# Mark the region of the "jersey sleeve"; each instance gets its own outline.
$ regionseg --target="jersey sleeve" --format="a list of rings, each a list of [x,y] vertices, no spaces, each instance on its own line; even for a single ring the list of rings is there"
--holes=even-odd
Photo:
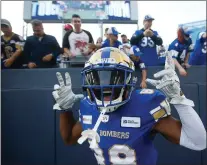
[[[24,38],[19,35],[16,35],[15,39],[16,41],[15,40],[15,45],[16,49],[20,50],[24,50],[23,49],[25,43],[25,40],[23,39]]]
[[[70,49],[69,36],[70,35],[72,31],[69,31],[65,33],[63,40],[62,46],[63,48],[67,48]]]
[[[92,36],[90,32],[85,30],[83,31],[88,35],[89,39],[89,43],[94,43],[93,37]]]
[[[167,100],[166,98],[164,101],[163,99],[162,103],[161,101],[157,107],[150,111],[150,113],[155,121],[156,122],[157,122],[161,119],[170,115],[171,115],[171,110],[170,105]]]
[[[147,99],[146,103],[147,105],[148,112],[149,114],[155,122],[157,122],[161,119],[165,117],[166,117],[171,114],[170,106],[166,99],[166,96],[162,93],[160,91],[151,89],[142,89],[140,92],[141,95],[143,95],[143,99]]]
[[[138,62],[138,64],[141,70],[146,70],[147,69],[144,62],[140,59]]]
[[[133,45],[138,45],[138,44],[144,36],[143,31],[142,30],[139,30],[135,31],[135,32],[131,38],[130,40],[130,44]]]
[[[178,40],[177,42],[176,40],[172,42],[169,46],[168,51],[175,50],[173,51],[179,52],[179,45]],[[174,53],[175,54],[171,57],[176,58],[177,58],[179,53]]]

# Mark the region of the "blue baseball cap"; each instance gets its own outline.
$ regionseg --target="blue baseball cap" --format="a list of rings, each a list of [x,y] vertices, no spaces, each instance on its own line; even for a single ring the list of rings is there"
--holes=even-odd
[[[144,18],[144,21],[153,20],[155,19],[151,16],[149,14],[148,16],[147,14]]]
[[[139,57],[143,54],[137,46],[132,46],[130,49],[129,54],[131,55],[132,54],[138,57]]]
[[[186,27],[181,27],[183,31],[184,34],[188,36],[192,33],[193,33],[193,30]]]
[[[108,29],[107,34],[110,34],[117,35],[122,33],[119,33],[115,27],[112,27]]]

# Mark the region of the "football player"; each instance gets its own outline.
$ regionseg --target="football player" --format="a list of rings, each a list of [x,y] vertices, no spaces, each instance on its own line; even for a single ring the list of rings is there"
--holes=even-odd
[[[192,65],[206,65],[206,61],[207,45],[207,37],[206,32],[200,32],[198,35],[198,37],[196,41],[193,53],[190,55],[189,64]]]
[[[71,86],[72,86],[69,73],[65,73],[66,83],[60,73],[56,73],[60,85],[55,84],[55,91],[53,91],[53,96],[56,101],[54,108],[60,111],[60,132],[63,139],[66,144],[83,143],[87,138],[93,151],[98,163],[109,165],[113,164],[120,165],[155,165],[157,160],[157,153],[153,145],[152,133],[160,133],[171,142],[178,144],[193,150],[202,150],[206,148],[206,132],[201,120],[193,108],[194,104],[191,100],[187,99],[181,92],[179,80],[174,69],[174,63],[170,55],[166,59],[165,69],[153,75],[156,78],[162,78],[158,80],[147,79],[147,82],[153,85],[162,92],[150,89],[134,90],[134,85],[136,81],[133,76],[134,68],[134,64],[126,54],[115,48],[104,48],[95,52],[86,64],[82,72],[82,86],[85,96],[81,95],[75,95],[72,91]],[[81,99],[80,108],[80,121],[75,121],[71,110],[74,103]],[[171,112],[169,103],[175,107],[180,117],[180,121],[175,119],[171,116]]]

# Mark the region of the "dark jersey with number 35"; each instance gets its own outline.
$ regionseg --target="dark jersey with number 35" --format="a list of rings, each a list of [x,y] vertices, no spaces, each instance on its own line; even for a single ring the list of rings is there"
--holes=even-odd
[[[139,42],[140,43],[136,43],[136,46],[139,47],[140,51],[144,54],[141,56],[141,60],[145,63],[146,66],[158,66],[160,64],[158,58],[156,47],[156,45],[159,45],[154,41],[156,41],[156,37],[158,37],[159,36],[157,31],[154,31],[150,29],[153,33],[153,36],[151,37],[146,37],[143,35],[144,32],[146,30],[142,29],[141,30],[137,30],[134,34],[133,36],[143,36]]]

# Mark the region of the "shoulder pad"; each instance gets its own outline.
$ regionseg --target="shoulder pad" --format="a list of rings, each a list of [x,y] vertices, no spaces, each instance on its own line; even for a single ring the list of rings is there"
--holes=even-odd
[[[152,89],[142,89],[140,92],[140,94],[153,94],[155,91]]]
[[[145,102],[151,102],[155,103],[155,102],[159,104],[160,103],[164,100],[166,99],[166,97],[163,93],[158,90],[154,89],[140,89],[142,90],[137,90],[136,93],[139,99]]]

